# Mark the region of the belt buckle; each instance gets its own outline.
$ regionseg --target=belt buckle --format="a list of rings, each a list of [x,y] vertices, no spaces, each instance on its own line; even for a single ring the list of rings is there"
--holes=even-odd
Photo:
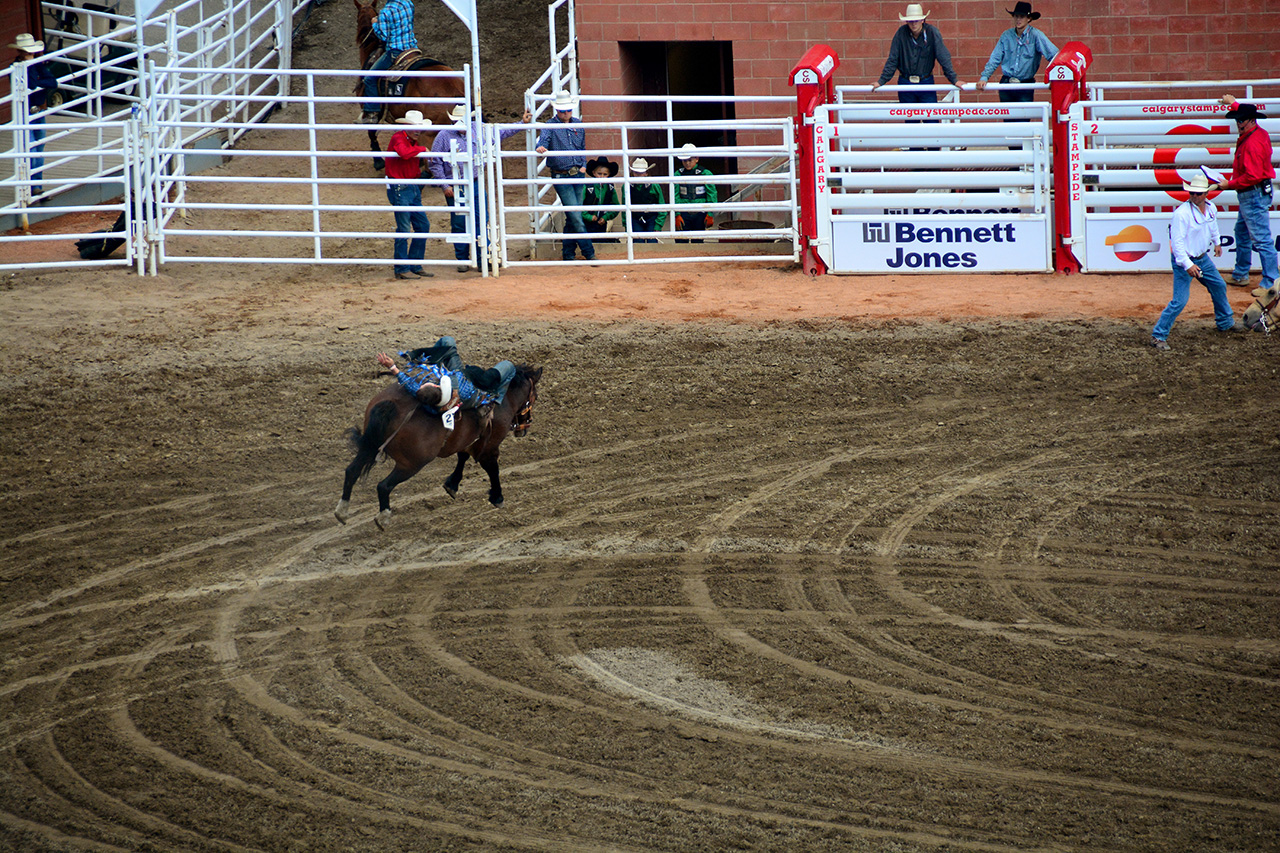
[[[917,84],[920,82],[921,78],[918,76],[909,76],[908,79],[910,83]]]

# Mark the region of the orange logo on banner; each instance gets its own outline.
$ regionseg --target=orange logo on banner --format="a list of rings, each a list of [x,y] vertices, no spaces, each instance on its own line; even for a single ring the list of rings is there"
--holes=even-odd
[[[1145,227],[1136,224],[1127,226],[1116,234],[1108,237],[1104,241],[1105,245],[1112,247],[1118,260],[1125,262],[1133,262],[1141,259],[1149,252],[1155,252],[1161,248],[1161,244],[1153,241],[1150,231]]]
[[[1183,180],[1176,168],[1158,168],[1163,165],[1174,165],[1182,148],[1159,148],[1154,151],[1153,162],[1156,166],[1155,177],[1158,184],[1162,186],[1174,186],[1176,190],[1165,190],[1169,196],[1180,202],[1188,200],[1189,195],[1182,187]],[[1168,131],[1166,135],[1178,135],[1216,133],[1230,133],[1229,126],[1216,126],[1208,128],[1198,125],[1179,125]],[[1209,154],[1227,154],[1231,150],[1226,147],[1207,148]],[[1210,193],[1210,199],[1218,193]]]

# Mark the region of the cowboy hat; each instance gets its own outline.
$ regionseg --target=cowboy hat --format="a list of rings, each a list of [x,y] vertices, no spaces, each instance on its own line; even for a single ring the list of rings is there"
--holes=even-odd
[[[1183,189],[1189,192],[1197,194],[1206,193],[1211,189],[1207,177],[1202,174],[1196,174],[1189,181],[1183,182]]]
[[[1033,21],[1037,20],[1041,17],[1041,13],[1032,11],[1032,7],[1030,3],[1026,2],[1017,2],[1013,10],[1005,10],[1012,16],[1024,16]]]
[[[592,175],[596,169],[602,166],[609,170],[609,177],[613,177],[617,175],[619,167],[617,163],[609,160],[607,157],[601,156],[600,158],[589,160],[586,165],[586,171],[588,175]]]
[[[44,45],[43,41],[37,40],[29,33],[21,33],[16,38],[16,42],[9,45],[10,47],[26,53],[39,53],[44,51]]]
[[[921,4],[909,4],[906,8],[906,13],[898,15],[901,22],[922,21],[926,19],[929,13],[923,12]]]
[[[699,156],[697,147],[691,143],[686,143],[680,147],[680,152],[678,155],[678,159],[684,160],[696,158]]]
[[[456,104],[450,111],[448,114],[448,118],[455,122],[465,122],[467,115],[467,110],[465,104]]]
[[[1237,102],[1226,114],[1226,118],[1234,120],[1263,119],[1268,118],[1265,114],[1258,111],[1256,104]]]
[[[405,124],[417,126],[424,126],[433,124],[431,119],[425,118],[421,112],[417,110],[407,110],[405,116],[395,119],[395,122]]]
[[[567,90],[560,90],[556,95],[553,104],[554,111],[572,111],[576,106],[577,101]]]
[[[631,171],[638,173],[645,173],[650,169],[650,165],[643,157],[637,157],[631,164]]]

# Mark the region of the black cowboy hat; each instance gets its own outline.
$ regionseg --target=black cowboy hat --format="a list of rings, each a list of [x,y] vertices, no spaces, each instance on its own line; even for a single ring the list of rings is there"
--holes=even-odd
[[[592,175],[596,168],[603,166],[609,170],[609,177],[614,177],[618,174],[619,166],[616,162],[611,161],[606,157],[602,156],[600,158],[589,160],[586,165],[586,171],[588,176]]]
[[[1226,118],[1234,120],[1263,119],[1268,118],[1265,114],[1258,111],[1257,104],[1237,102],[1226,114]]]
[[[1017,2],[1013,10],[1005,10],[1012,16],[1022,15],[1026,16],[1033,21],[1037,20],[1041,17],[1041,13],[1032,11],[1032,7],[1030,3],[1026,2]]]

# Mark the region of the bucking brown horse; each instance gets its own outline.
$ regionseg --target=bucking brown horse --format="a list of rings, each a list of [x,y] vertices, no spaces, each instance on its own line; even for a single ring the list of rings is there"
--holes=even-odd
[[[397,383],[380,391],[367,406],[363,430],[353,428],[347,434],[357,454],[345,471],[342,496],[335,510],[336,519],[345,524],[350,515],[349,504],[354,484],[373,467],[381,452],[396,464],[390,474],[377,485],[379,513],[375,520],[380,529],[385,529],[391,518],[389,495],[395,487],[413,476],[434,458],[457,456],[456,468],[443,484],[450,497],[456,497],[466,461],[474,457],[490,478],[489,502],[500,507],[504,502],[499,475],[499,450],[501,442],[509,433],[521,438],[530,427],[532,408],[537,398],[536,387],[543,371],[521,363],[516,369],[502,402],[493,405],[491,412],[483,416],[481,410],[469,409],[456,413],[454,430],[446,429],[439,414],[427,410]]]

